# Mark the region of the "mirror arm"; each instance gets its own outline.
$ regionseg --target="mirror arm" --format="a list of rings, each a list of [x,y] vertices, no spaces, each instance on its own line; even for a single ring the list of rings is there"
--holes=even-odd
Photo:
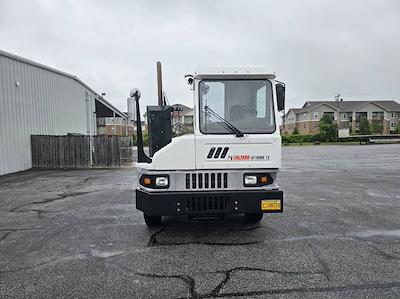
[[[147,163],[151,163],[152,159],[145,154],[144,149],[144,143],[143,139],[141,122],[140,111],[139,99],[140,97],[140,91],[134,88],[131,92],[131,97],[135,98],[136,110],[136,118],[137,138],[138,159],[138,163],[144,162]]]

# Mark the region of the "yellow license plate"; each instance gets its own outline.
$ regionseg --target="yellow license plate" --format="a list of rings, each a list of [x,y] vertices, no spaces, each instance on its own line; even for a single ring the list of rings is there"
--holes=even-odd
[[[274,211],[281,210],[281,201],[279,200],[261,200],[261,210],[264,211]]]

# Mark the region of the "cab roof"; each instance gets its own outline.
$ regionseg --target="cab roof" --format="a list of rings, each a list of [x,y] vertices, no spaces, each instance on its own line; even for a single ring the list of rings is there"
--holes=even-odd
[[[259,66],[247,66],[225,67],[213,67],[199,66],[195,71],[192,76],[196,79],[205,79],[205,78],[209,79],[224,78],[229,79],[242,77],[252,79],[276,79],[276,74],[270,70],[265,67]]]

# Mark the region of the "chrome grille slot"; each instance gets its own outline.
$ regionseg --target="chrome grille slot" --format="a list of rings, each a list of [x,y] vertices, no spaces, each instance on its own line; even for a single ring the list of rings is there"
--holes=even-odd
[[[228,177],[227,173],[224,173],[224,178],[223,183],[224,181],[223,185],[224,183],[224,188],[227,188],[228,186]]]
[[[209,174],[207,173],[205,173],[205,184],[204,184],[206,189],[210,188],[209,187]]]
[[[190,189],[190,174],[186,174],[185,179],[186,185],[186,189]]]
[[[192,189],[196,189],[196,175],[194,172],[192,175]]]
[[[198,186],[200,189],[203,188],[203,175],[204,174],[200,173],[198,175]]]
[[[213,172],[211,173],[186,173],[184,178],[185,178],[184,182],[186,189],[196,190],[203,189],[228,189],[228,173]]]
[[[211,173],[211,188],[215,188],[215,173]]]

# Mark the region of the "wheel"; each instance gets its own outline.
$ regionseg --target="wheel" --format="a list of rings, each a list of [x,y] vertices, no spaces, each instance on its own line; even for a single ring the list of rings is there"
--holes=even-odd
[[[252,223],[256,223],[261,221],[263,217],[263,213],[252,213],[250,214],[245,214],[246,219],[247,221]]]
[[[146,225],[150,227],[153,226],[157,226],[161,225],[161,216],[151,216],[144,214],[144,218]]]

